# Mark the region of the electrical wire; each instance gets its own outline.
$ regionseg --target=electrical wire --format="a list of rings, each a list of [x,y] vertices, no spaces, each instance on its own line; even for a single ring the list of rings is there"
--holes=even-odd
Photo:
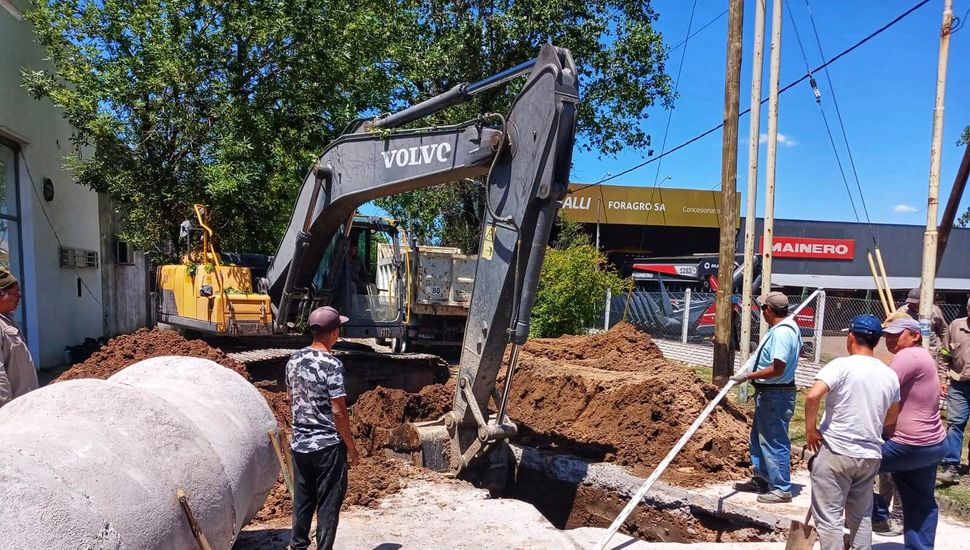
[[[875,247],[878,248],[878,246],[865,199],[860,180],[848,138],[833,82],[829,70],[825,68],[825,74],[826,78],[832,98],[834,108],[840,127],[849,162],[859,195],[866,221]],[[826,61],[824,52],[823,52],[818,31],[810,5],[809,0],[805,0],[806,8],[808,12],[819,55],[822,61]]]
[[[593,186],[602,184],[639,169],[688,146],[719,130],[723,127],[723,122],[709,129],[657,156],[623,170],[603,179],[598,182],[585,185],[569,192],[574,193]],[[889,22],[882,26],[822,64],[812,70],[813,74],[832,64],[890,28],[904,19],[920,8],[929,3],[930,0],[922,0]],[[806,74],[784,86],[779,91],[779,95],[793,88],[810,77]],[[739,118],[749,113],[750,108],[739,113]],[[763,98],[759,104],[766,104],[769,98]]]
[[[37,199],[38,203],[46,221],[60,248],[63,248],[63,244],[45,208],[44,208],[42,199],[38,191],[30,170],[29,165],[23,151],[19,151],[34,195]],[[72,269],[77,279],[96,303],[103,308],[102,302],[100,301],[77,271]]]
[[[786,4],[788,14],[795,33],[797,43],[805,64],[806,70],[819,112],[825,127],[836,161],[843,182],[857,223],[861,223],[859,216],[840,155],[832,133],[824,107],[821,101],[821,94],[818,89],[816,80],[811,70],[803,44],[801,40],[799,31],[789,4]]]
[[[676,45],[670,48],[667,52],[669,54],[682,46],[686,45],[688,41],[727,14],[730,10],[726,9],[692,33],[689,33],[687,37],[682,41]]]
[[[687,52],[687,44],[690,36],[698,0],[694,0],[691,11],[686,32],[687,36],[684,41],[684,47],[678,67],[676,79],[674,85],[673,95],[676,96],[681,80],[682,72]],[[673,113],[673,109],[669,109],[661,145],[661,155],[665,150]],[[646,234],[650,216],[654,211],[648,210],[644,221],[639,248],[642,250],[645,243]],[[653,200],[653,196],[659,184],[659,179],[662,162],[658,162],[651,194],[651,203]]]

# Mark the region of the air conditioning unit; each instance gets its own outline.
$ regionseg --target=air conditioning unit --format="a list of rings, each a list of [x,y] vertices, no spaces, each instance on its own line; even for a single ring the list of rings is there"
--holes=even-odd
[[[60,267],[67,269],[94,269],[98,268],[98,253],[94,251],[74,248],[60,247]]]

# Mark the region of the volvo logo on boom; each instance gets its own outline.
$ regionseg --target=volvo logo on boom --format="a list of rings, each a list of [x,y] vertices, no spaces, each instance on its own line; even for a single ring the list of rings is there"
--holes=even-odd
[[[386,168],[390,168],[394,165],[399,167],[424,165],[434,162],[444,163],[449,161],[449,154],[452,150],[451,144],[447,142],[439,144],[430,144],[400,149],[393,149],[381,152],[384,162]]]

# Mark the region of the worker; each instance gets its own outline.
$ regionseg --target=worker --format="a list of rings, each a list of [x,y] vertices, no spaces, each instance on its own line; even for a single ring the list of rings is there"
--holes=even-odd
[[[947,367],[947,379],[949,383],[949,390],[947,394],[947,448],[939,478],[945,484],[955,483],[960,475],[960,466],[964,434],[970,412],[970,328],[967,316],[955,320],[950,324],[944,338],[941,354]],[[967,303],[967,313],[970,317],[970,299]]]
[[[882,446],[880,473],[892,473],[902,506],[904,545],[909,550],[933,549],[938,518],[938,506],[934,496],[937,467],[946,452],[945,440],[946,436],[939,412],[940,389],[934,360],[923,346],[919,322],[907,317],[892,322],[883,329],[887,349],[895,355],[889,366],[896,374],[899,384],[901,397],[898,416],[894,426],[887,426],[892,435]],[[889,518],[887,504],[876,494],[872,523],[887,522]]]
[[[0,268],[0,407],[20,396],[39,387],[38,376],[29,351],[20,329],[10,316],[18,307],[21,295],[19,281],[5,268]]]
[[[801,347],[800,330],[792,318],[788,318],[789,300],[782,292],[771,292],[756,299],[764,318],[770,327],[763,336],[749,363],[730,379],[739,383],[752,381],[755,389],[755,409],[749,443],[753,474],[751,479],[734,485],[738,491],[759,493],[757,500],[763,503],[783,503],[792,501],[789,426],[795,408],[796,392],[794,378]]]
[[[349,246],[348,257],[348,262],[351,272],[352,281],[355,286],[355,293],[360,294],[366,294],[366,286],[370,280],[370,276],[365,263],[358,255],[358,246],[356,242],[352,242]]]
[[[864,314],[852,318],[845,345],[850,356],[833,360],[819,370],[805,400],[806,437],[808,448],[816,453],[810,473],[812,492],[812,509],[822,550],[843,550],[843,528],[848,526],[853,549],[871,548],[871,518],[873,503],[873,483],[880,466],[884,425],[895,425],[900,397],[899,381],[894,371],[872,355],[882,335],[882,325],[874,315]],[[820,428],[817,424],[819,404],[825,396],[825,415]]]
[[[939,375],[942,393],[946,396],[948,383],[946,372],[946,365],[943,357],[939,352],[948,330],[948,326],[940,307],[934,303],[931,309],[931,319],[929,342],[929,351],[935,362]],[[919,313],[921,294],[921,288],[917,287],[909,291],[904,305],[886,320],[890,322],[906,315],[919,322]]]
[[[286,367],[287,388],[291,403],[293,419],[291,447],[294,473],[292,529],[290,550],[306,550],[310,544],[309,532],[315,511],[317,520],[316,537],[318,550],[329,550],[333,548],[340,510],[347,488],[347,469],[358,465],[358,454],[352,438],[347,407],[342,364],[331,351],[339,336],[340,325],[348,321],[347,317],[341,315],[333,308],[328,306],[314,309],[307,320],[314,340],[311,344],[293,354]]]

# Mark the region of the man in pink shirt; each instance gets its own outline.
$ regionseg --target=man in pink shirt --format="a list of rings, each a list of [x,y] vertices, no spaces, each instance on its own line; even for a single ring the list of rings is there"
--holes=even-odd
[[[934,493],[937,467],[946,452],[944,442],[946,435],[939,413],[940,388],[934,358],[921,346],[920,324],[909,317],[895,320],[883,330],[888,350],[895,354],[890,366],[900,381],[900,409],[896,424],[885,428],[885,433],[891,437],[882,445],[881,473],[892,473],[902,502],[905,549],[933,549],[938,518],[938,507]],[[877,495],[874,503],[873,522],[887,520],[888,516],[885,502]]]

